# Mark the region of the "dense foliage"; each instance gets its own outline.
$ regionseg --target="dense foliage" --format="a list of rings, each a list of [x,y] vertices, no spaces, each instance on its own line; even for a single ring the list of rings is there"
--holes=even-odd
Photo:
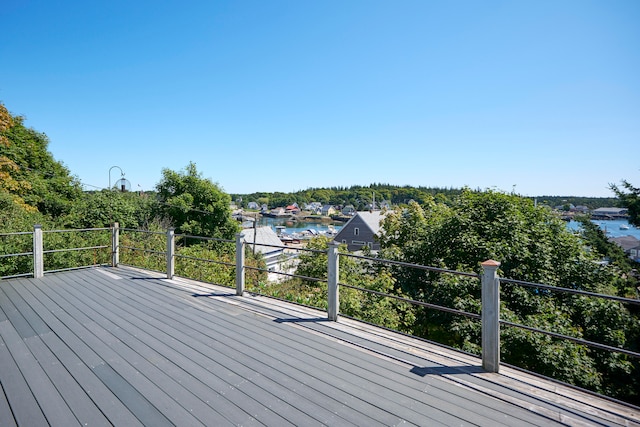
[[[640,187],[636,187],[626,180],[622,182],[621,187],[615,185],[611,185],[611,188],[620,199],[622,206],[628,208],[629,214],[629,222],[634,225],[640,227]]]
[[[166,168],[162,172],[162,179],[157,185],[157,193],[159,205],[159,211],[164,215],[171,218],[177,232],[194,235],[227,239],[232,239],[239,230],[238,224],[232,219],[230,208],[231,198],[214,183],[201,177],[194,163],[190,163],[184,171],[176,172]]]
[[[374,201],[378,207],[380,202],[385,201],[395,205],[403,205],[413,201],[421,203],[435,196],[438,200],[445,201],[460,193],[462,189],[401,186],[397,186],[386,184],[372,184],[368,186],[335,187],[329,188],[312,188],[291,193],[276,192],[272,193],[265,192],[242,195],[238,194],[232,194],[233,199],[242,206],[246,206],[248,202],[255,201],[261,205],[265,204],[270,208],[289,205],[295,202],[301,206],[307,203],[316,202],[333,205],[342,206],[352,205],[358,210],[368,210]]]
[[[501,262],[500,277],[613,295],[626,294],[630,288],[621,284],[626,280],[618,265],[598,263],[603,255],[586,247],[584,239],[570,232],[560,220],[547,209],[534,206],[532,201],[517,196],[493,192],[464,192],[450,207],[432,201],[423,206],[413,203],[408,208],[390,213],[384,220],[380,257],[447,269],[480,273],[480,263],[491,258]],[[501,292],[501,320],[638,351],[640,320],[632,308],[617,302],[519,286],[515,284],[503,284]],[[629,400],[637,400],[639,364],[637,360],[619,354],[594,350],[582,345],[513,327],[503,327],[501,340],[502,358],[506,362],[574,384]],[[400,290],[415,299],[480,314],[480,288],[478,279],[406,268],[395,268],[393,275]],[[480,351],[480,325],[466,318],[432,310],[417,309],[416,334],[476,353]]]
[[[568,210],[571,205],[576,206],[585,206],[591,210],[603,207],[615,207],[620,206],[620,200],[614,197],[589,197],[567,196],[551,196],[545,195],[535,197],[535,199],[539,205],[543,205],[551,207],[556,207],[561,206],[567,210]]]
[[[65,214],[70,210],[72,205],[82,194],[79,182],[69,175],[68,169],[61,163],[55,160],[48,151],[48,139],[46,135],[24,126],[22,117],[13,117],[1,103],[0,105],[0,194],[6,202],[10,200],[21,210],[16,214],[34,212],[38,212],[50,217],[58,217]]]
[[[422,205],[433,199],[437,202],[448,204],[452,203],[455,198],[462,193],[465,189],[453,188],[399,186],[379,183],[366,186],[336,187],[326,188],[312,188],[291,193],[276,192],[272,193],[262,192],[247,194],[231,194],[233,200],[241,207],[246,207],[249,202],[256,202],[261,205],[265,204],[270,208],[289,205],[295,202],[301,206],[306,203],[317,202],[339,206],[353,205],[358,210],[368,210],[373,202],[379,207],[380,202],[386,201],[393,205],[407,206],[412,200]],[[535,198],[538,204],[552,207],[561,206],[586,206],[590,209],[617,206],[621,203],[617,198],[562,196],[540,196]],[[483,190],[478,189],[474,192],[482,192]]]
[[[314,252],[303,251],[298,258],[297,275],[319,279],[321,282],[297,278],[292,278],[281,283],[271,284],[251,282],[253,290],[258,292],[326,310],[327,306],[327,250],[330,239],[324,236],[317,236],[309,242],[306,249]],[[416,320],[408,304],[348,287],[342,287],[340,291],[340,314],[398,330],[409,330]],[[355,259],[348,256],[346,245],[340,245],[339,250],[339,282],[352,286],[373,291],[401,296],[394,286],[395,280],[389,271],[377,265],[360,263]]]

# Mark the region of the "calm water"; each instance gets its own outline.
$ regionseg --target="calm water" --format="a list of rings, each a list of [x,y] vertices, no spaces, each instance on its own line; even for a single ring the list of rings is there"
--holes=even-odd
[[[340,230],[345,223],[339,222],[313,222],[291,221],[288,219],[264,217],[261,217],[258,222],[258,226],[269,226],[276,232],[276,226],[282,226],[286,227],[285,232],[289,234],[300,232],[310,229],[320,232],[327,232],[332,226],[336,232]]]
[[[593,220],[592,222],[600,227],[605,232],[608,237],[619,237],[629,235],[631,235],[639,239],[640,239],[640,229],[637,228],[629,224],[627,220]],[[573,230],[577,230],[579,228],[580,224],[574,221],[570,221],[568,224],[568,227]],[[625,225],[630,228],[626,230],[620,229],[620,225]]]
[[[331,226],[338,232],[345,224],[341,222],[311,222],[291,221],[287,219],[263,217],[258,220],[258,226],[269,226],[276,232],[276,226],[282,226],[286,227],[285,232],[290,234],[303,231],[310,229],[320,232],[328,231]],[[593,222],[606,232],[608,237],[619,237],[627,235],[632,235],[640,240],[640,229],[629,224],[627,220],[598,220]],[[568,228],[575,230],[579,229],[580,224],[574,220],[567,223]],[[629,226],[628,230],[619,229],[621,225]]]

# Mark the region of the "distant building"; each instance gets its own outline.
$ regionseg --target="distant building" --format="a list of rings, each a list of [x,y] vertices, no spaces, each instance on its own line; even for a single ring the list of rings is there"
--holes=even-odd
[[[572,209],[571,210],[572,212],[581,213],[588,213],[590,209],[586,206],[582,205],[577,205],[579,206],[576,206]]]
[[[386,214],[384,214],[380,211],[365,211],[361,212],[356,212],[354,216],[346,223],[338,233],[334,240],[340,243],[347,244],[348,251],[356,251],[361,250],[364,246],[368,246],[372,250],[379,250],[380,246],[377,237],[381,227],[380,223]]]
[[[610,238],[609,240],[619,245],[628,256],[632,259],[636,261],[640,261],[640,240],[633,236],[629,235],[625,236]]]
[[[248,202],[247,207],[249,209],[256,210],[260,209],[260,205],[256,202],[254,201],[250,201],[252,202]]]
[[[290,216],[290,213],[287,213],[283,207],[276,207],[278,208],[271,209],[271,211],[267,213],[263,213],[263,215],[267,216],[276,217],[281,217]]]
[[[318,202],[313,202],[309,203],[304,206],[304,210],[310,211],[314,214],[321,214],[322,207],[322,203]]]
[[[287,213],[296,214],[300,212],[300,208],[298,207],[297,203],[293,203],[295,204],[290,205],[285,208],[285,210]]]
[[[593,218],[600,218],[604,219],[611,218],[620,218],[627,217],[628,213],[628,209],[624,208],[606,207],[603,207],[593,210],[591,214]]]
[[[343,207],[341,211],[342,214],[347,216],[351,216],[355,215],[356,211],[355,207],[352,205],[348,205],[344,207]]]
[[[321,214],[321,215],[325,216],[329,216],[334,215],[338,212],[333,205],[325,205],[322,207]]]
[[[268,226],[262,226],[254,228],[247,228],[242,231],[244,237],[244,241],[249,250],[262,254],[268,270],[268,280],[277,282],[282,280],[287,277],[273,272],[277,271],[292,274],[291,270],[297,261],[293,255],[286,252],[283,243],[272,228]]]

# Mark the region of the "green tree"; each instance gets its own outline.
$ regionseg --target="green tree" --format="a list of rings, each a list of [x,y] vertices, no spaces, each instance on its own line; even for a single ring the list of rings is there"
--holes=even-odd
[[[630,182],[623,180],[620,187],[612,183],[610,187],[621,201],[624,207],[628,208],[629,216],[629,222],[636,226],[640,226],[640,187],[633,186]]]
[[[0,192],[8,193],[16,204],[22,205],[26,210],[35,210],[55,218],[67,213],[74,201],[82,195],[80,184],[75,178],[71,177],[67,168],[61,163],[55,160],[47,148],[49,141],[46,135],[24,126],[22,117],[13,117],[4,106],[0,103]]]
[[[231,197],[220,189],[218,185],[207,179],[204,179],[198,171],[195,164],[191,162],[183,171],[177,172],[163,168],[161,181],[156,185],[159,204],[159,214],[165,216],[171,220],[178,233],[226,239],[233,239],[235,234],[239,231],[239,225],[232,219],[230,207]]]
[[[353,317],[397,330],[409,331],[415,320],[409,306],[396,300],[351,288],[341,286],[340,293],[340,314]],[[395,281],[390,272],[379,265],[368,263],[360,263],[355,259],[348,256],[346,245],[339,245],[339,283],[384,293],[400,295],[394,288]],[[300,256],[296,274],[308,277],[318,278],[327,281],[327,250],[330,239],[323,236],[319,236],[312,239],[306,247],[314,252],[303,252]],[[303,280],[298,286],[298,291],[303,297],[293,299],[321,308],[326,308],[327,294],[327,286],[314,281]]]
[[[65,227],[76,228],[107,227],[118,221],[120,227],[135,228],[147,228],[149,223],[152,219],[153,209],[156,205],[154,199],[134,192],[123,192],[104,189],[98,192],[86,193],[72,205],[70,213],[61,219]]]
[[[423,207],[414,202],[405,210],[397,210],[384,218],[380,257],[447,269],[481,273],[480,263],[492,258],[501,262],[500,277],[611,294],[616,294],[620,272],[617,267],[598,264],[599,255],[588,249],[581,237],[572,233],[550,210],[534,206],[533,201],[511,194],[464,191],[449,207],[430,200]],[[501,288],[501,319],[562,334],[606,343],[613,346],[633,348],[639,329],[637,318],[623,304],[597,300],[586,303],[584,298],[505,283]],[[501,338],[502,354],[505,361],[558,379],[629,400],[634,399],[638,373],[638,363],[616,353],[599,356],[592,349],[575,343],[512,327],[503,327]],[[397,287],[415,299],[479,314],[481,308],[479,279],[399,267],[394,270]],[[479,353],[480,328],[478,323],[468,318],[423,308],[417,310],[416,334],[474,352]],[[627,377],[627,381],[611,387],[612,380]]]
[[[581,225],[580,233],[585,242],[590,250],[600,257],[608,262],[615,268],[619,269],[620,274],[616,275],[615,282],[618,296],[633,298],[636,296],[636,288],[638,285],[637,272],[640,265],[627,256],[619,245],[609,240],[604,232],[586,216],[579,216],[575,218]]]

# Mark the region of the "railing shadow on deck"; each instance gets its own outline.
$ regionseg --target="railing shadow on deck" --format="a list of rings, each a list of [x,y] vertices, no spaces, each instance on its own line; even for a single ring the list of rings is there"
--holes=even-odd
[[[447,366],[427,367],[423,367],[415,366],[409,371],[422,377],[436,375],[434,376],[449,375],[461,375],[482,373],[487,371],[478,366],[459,365],[461,366]]]

